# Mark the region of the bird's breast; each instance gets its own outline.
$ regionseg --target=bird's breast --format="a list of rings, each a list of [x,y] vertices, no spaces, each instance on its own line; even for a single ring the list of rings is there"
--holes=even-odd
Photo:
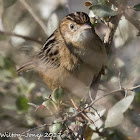
[[[102,52],[100,49],[96,49],[92,48],[94,49],[88,49],[85,53],[78,57],[77,57],[71,53],[68,52],[66,53],[61,61],[61,66],[55,69],[48,69],[45,74],[43,72],[43,78],[47,84],[51,89],[55,89],[56,88],[61,87],[68,90],[71,93],[80,97],[82,97],[88,93],[90,86],[94,77],[98,76],[98,75],[101,70],[103,65],[105,64],[106,54],[104,50]]]

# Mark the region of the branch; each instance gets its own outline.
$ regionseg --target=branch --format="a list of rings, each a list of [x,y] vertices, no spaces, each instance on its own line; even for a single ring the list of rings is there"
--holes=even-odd
[[[25,0],[20,0],[20,2],[27,10],[32,16],[35,20],[40,26],[43,30],[48,37],[47,29],[46,26],[42,21],[34,12],[31,7],[27,4]]]
[[[121,7],[124,5],[119,5],[116,1],[112,0],[108,0],[108,1],[117,7],[119,12],[121,13],[117,16],[111,17],[111,21],[108,23],[108,27],[107,32],[104,38],[104,43],[108,54],[110,51],[113,40],[114,34],[116,30],[120,19],[123,14],[127,20],[136,28],[139,30],[139,34],[140,32],[140,24],[139,20],[136,20],[129,16],[124,9],[124,7]]]
[[[136,85],[138,86],[135,86],[126,90],[131,91],[132,91],[138,88],[140,88],[140,85]]]
[[[63,120],[55,123],[55,122],[48,124],[44,124],[38,127],[33,128],[26,131],[20,134],[23,135],[30,132],[35,130],[38,129],[48,126],[50,126],[57,123],[66,123],[64,122],[68,119],[74,118],[79,114],[80,114],[86,110],[86,109],[90,107],[96,102],[105,97],[114,93],[124,91],[125,92],[127,90],[128,91],[132,91],[138,88],[140,88],[140,85],[138,85],[127,89],[125,89],[125,88],[115,90],[104,95],[103,95],[99,98],[94,101],[90,102],[92,103],[86,107],[82,110],[78,112],[78,113],[73,116],[69,117],[66,119],[66,118]],[[110,140],[110,138],[102,132],[100,132],[96,127],[96,130],[93,130],[94,132],[99,134],[99,136],[104,137],[105,137],[109,140]],[[79,110],[79,109],[75,103],[74,104],[73,100],[71,100],[75,108]],[[90,122],[89,119],[85,118],[86,119]],[[94,124],[93,120],[92,123]]]
[[[78,106],[77,104],[76,106],[76,104],[73,100],[69,94],[68,95],[75,109],[79,111],[81,110]],[[94,124],[94,122],[87,116],[82,112],[81,111],[81,115],[89,122]],[[96,126],[95,125],[95,127],[96,127]]]
[[[136,27],[134,28],[137,28],[139,31],[140,33],[140,24],[139,20],[136,20],[127,15],[127,14],[124,10],[123,14],[128,21],[132,24],[134,24],[132,25]]]
[[[21,133],[21,137],[22,136],[25,134],[30,132],[44,127],[54,125],[52,124],[63,123],[67,120],[64,119],[64,120],[57,122],[53,122],[49,124],[44,124],[37,127],[32,128],[27,130],[27,131]]]
[[[94,103],[105,97],[114,93],[121,92],[132,91],[138,88],[140,88],[140,85],[138,85],[130,88],[123,88],[112,91],[106,94],[101,96],[101,97],[97,99],[92,102],[85,108],[83,109],[86,109],[90,107],[94,104],[96,104]]]
[[[134,28],[137,28],[139,31],[140,33],[140,24],[139,20],[136,20],[129,16],[126,12],[127,11],[122,10],[125,8],[123,8],[116,2],[112,0],[109,0],[109,2],[110,2],[114,5],[121,11],[122,11],[122,13],[128,21],[132,24],[134,24],[132,25],[136,27]]]
[[[15,33],[10,32],[0,31],[0,34],[8,36],[13,36],[23,38],[23,39],[35,42],[41,45],[43,45],[43,42],[33,38],[31,38],[27,36],[20,35]]]
[[[99,98],[93,101],[86,107],[73,116],[74,117],[83,112],[94,104],[96,103],[94,102],[96,102],[103,98],[107,96],[115,93],[120,92],[132,91],[138,88],[140,88],[140,85],[135,86],[130,88],[123,88],[114,90],[108,93],[103,95]]]
[[[110,52],[113,40],[114,35],[117,28],[122,15],[120,13],[119,15],[111,17],[111,19],[109,23],[108,24],[107,22],[108,26],[107,32],[104,38],[104,42],[107,53],[108,55]]]

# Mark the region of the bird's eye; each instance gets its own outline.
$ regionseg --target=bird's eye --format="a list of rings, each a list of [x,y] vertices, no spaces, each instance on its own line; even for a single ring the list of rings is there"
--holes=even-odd
[[[70,29],[74,30],[72,29],[74,29],[74,25],[72,24],[70,24]]]

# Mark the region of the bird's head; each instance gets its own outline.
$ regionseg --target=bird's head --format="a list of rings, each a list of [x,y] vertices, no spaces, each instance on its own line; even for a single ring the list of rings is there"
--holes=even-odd
[[[88,42],[92,39],[93,39],[94,32],[92,31],[94,30],[92,26],[91,25],[90,19],[88,15],[86,13],[80,12],[76,12],[72,13],[66,16],[62,21],[60,25],[60,32],[62,35],[62,36],[67,43],[71,43],[75,45],[79,45],[77,46],[84,44]]]

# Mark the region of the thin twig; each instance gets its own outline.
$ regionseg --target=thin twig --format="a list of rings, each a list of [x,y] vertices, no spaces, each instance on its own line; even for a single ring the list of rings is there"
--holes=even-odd
[[[129,91],[133,91],[135,89],[140,88],[140,85],[130,88],[127,89],[127,88],[118,89],[113,91],[101,96],[101,97],[92,102],[90,105],[85,108],[85,109],[93,105],[94,104],[96,104],[94,103],[105,97],[114,93],[121,92]]]
[[[128,15],[126,12],[123,12],[123,14],[128,21],[134,26],[135,26],[135,29],[136,27],[139,31],[140,33],[140,24],[139,20],[136,20],[132,18],[129,16]]]
[[[67,124],[65,124],[66,127],[69,131],[71,137],[73,140],[75,136],[73,131],[69,128]]]
[[[33,129],[28,129],[28,130],[22,133],[21,132],[21,136],[32,131],[39,129],[44,127],[54,125],[52,124],[63,123],[67,120],[64,119],[64,120],[58,122],[54,122],[49,124],[44,124],[40,126],[32,128]]]
[[[32,131],[42,128],[46,126],[50,126],[52,124],[43,124],[43,125],[29,129],[26,131],[22,133],[21,132],[21,136]]]
[[[122,89],[121,80],[121,73],[119,68],[114,64],[114,65],[118,72],[118,79],[119,89]]]
[[[36,108],[38,107],[39,106],[33,103],[26,103],[29,105],[35,108]]]
[[[126,90],[131,91],[132,91],[138,88],[140,88],[140,85],[136,85],[138,86],[135,86]]]
[[[96,104],[94,103],[105,97],[114,93],[121,92],[125,91],[123,90],[125,89],[118,89],[116,90],[115,90],[106,94],[103,95],[99,98],[90,103],[88,107],[87,108],[93,105],[94,104]]]
[[[76,104],[73,100],[69,94],[68,95],[74,107],[77,111],[78,111],[82,110],[77,106],[79,105],[76,105]],[[85,114],[82,112],[81,111],[81,115],[89,122],[94,124],[95,125],[93,121]]]
[[[29,36],[20,35],[15,33],[3,31],[0,31],[0,34],[8,36],[13,36],[23,38],[23,39],[35,42],[41,45],[43,45],[43,42],[33,38],[27,37]]]
[[[42,21],[34,12],[31,7],[27,4],[25,0],[20,0],[20,3],[25,7],[35,20],[40,26],[43,30],[48,37],[47,29],[46,26]]]
[[[92,103],[93,101],[93,99],[91,95],[91,92],[89,92],[89,96]]]
[[[132,91],[138,88],[140,88],[140,85],[135,86],[130,88],[124,89],[118,89],[113,91],[101,96],[101,97],[92,102],[91,103],[91,104],[86,107],[82,110],[81,110],[75,115],[71,117],[67,118],[68,119],[75,117],[79,114],[81,113],[84,114],[85,119],[89,120],[88,121],[93,123],[94,125],[94,123],[91,119],[90,121],[88,117],[87,119],[87,115],[86,117],[84,113],[82,113],[82,112],[93,105],[94,103],[105,97],[114,93],[123,91],[127,90],[128,91]],[[45,124],[41,125],[41,126],[30,129],[22,133],[21,135],[23,135],[30,132],[35,130],[38,129],[42,128],[46,126],[51,126],[53,124],[60,123],[64,122],[63,123],[67,120],[66,119],[55,123]],[[93,130],[94,132],[99,134],[100,136],[108,138],[106,139],[108,139],[110,138],[104,135],[104,133],[100,132],[97,128],[96,126],[96,130]],[[77,105],[75,105],[75,103],[73,101],[72,99],[72,102],[75,108],[77,109]]]
[[[74,114],[76,115],[72,117],[74,117],[81,113],[85,110],[92,106],[94,103],[95,105],[95,102],[99,101],[101,99],[107,96],[115,93],[120,92],[132,91],[138,88],[140,88],[140,85],[136,85],[138,86],[135,86],[131,88],[127,88],[117,89],[110,92],[101,96],[101,97],[97,99],[92,102],[87,106],[76,114]]]

